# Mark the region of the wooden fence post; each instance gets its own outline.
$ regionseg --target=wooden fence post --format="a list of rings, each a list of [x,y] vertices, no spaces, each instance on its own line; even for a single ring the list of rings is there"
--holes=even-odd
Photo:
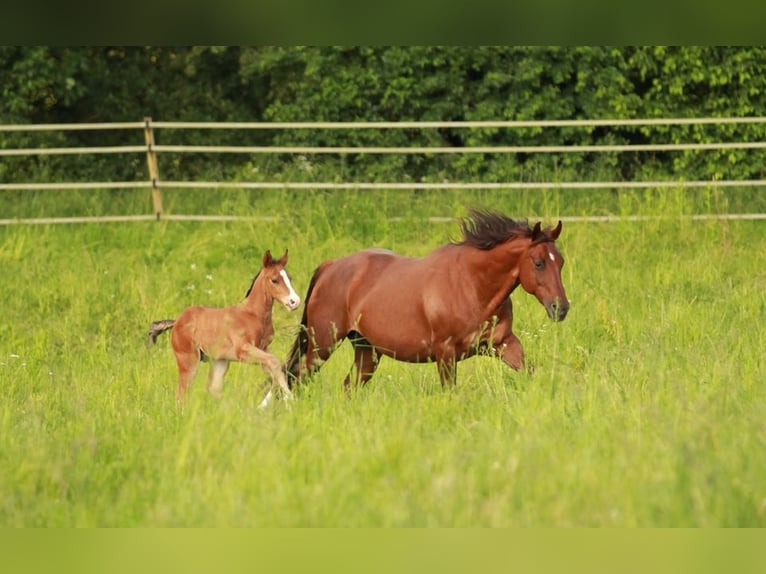
[[[159,186],[159,175],[157,157],[154,147],[155,143],[153,130],[151,124],[151,117],[145,117],[144,120],[145,125],[144,129],[145,141],[147,148],[147,162],[152,188],[152,196],[155,215],[157,220],[160,220],[162,213],[162,195]]]

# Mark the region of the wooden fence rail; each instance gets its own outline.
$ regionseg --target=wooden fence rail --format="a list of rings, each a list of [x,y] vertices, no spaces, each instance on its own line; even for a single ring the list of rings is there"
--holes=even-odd
[[[165,153],[314,154],[442,154],[587,153],[651,151],[703,151],[729,149],[766,149],[766,141],[657,144],[504,146],[429,147],[329,146],[223,146],[155,145],[155,131],[160,129],[289,130],[322,129],[337,130],[426,129],[500,129],[567,127],[573,128],[731,124],[766,124],[766,117],[697,118],[675,118],[509,121],[355,122],[156,122],[149,117],[140,122],[61,124],[0,125],[0,132],[21,132],[95,130],[142,130],[145,144],[120,146],[7,148],[0,150],[0,157],[43,155],[102,154],[146,154],[148,179],[135,181],[90,182],[0,182],[0,190],[133,189],[145,187],[151,189],[154,214],[123,216],[11,219],[0,219],[0,224],[81,222],[86,221],[140,221],[149,219],[198,220],[234,220],[238,216],[168,215],[163,213],[161,188],[317,189],[409,189],[432,190],[459,189],[626,189],[680,187],[766,187],[766,180],[672,181],[633,181],[503,182],[450,182],[446,183],[402,182],[379,183],[365,182],[245,182],[219,181],[161,181],[158,155]],[[691,218],[766,219],[765,213],[695,216]],[[612,221],[613,217],[570,217],[569,220]]]

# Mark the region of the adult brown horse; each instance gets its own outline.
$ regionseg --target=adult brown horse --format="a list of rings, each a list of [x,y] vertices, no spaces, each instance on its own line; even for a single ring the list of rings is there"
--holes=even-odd
[[[521,343],[512,330],[512,305],[509,296],[520,285],[539,300],[553,321],[562,321],[570,307],[561,279],[563,258],[555,244],[562,228],[561,222],[554,228],[542,228],[539,222],[533,227],[495,212],[471,210],[461,224],[463,240],[447,244],[420,258],[405,257],[382,249],[368,249],[337,259],[323,262],[314,272],[306,297],[301,330],[294,343],[285,367],[291,383],[315,372],[343,339],[349,338],[355,350],[354,366],[344,382],[347,390],[353,381],[364,383],[372,377],[383,354],[408,363],[435,361],[443,385],[454,384],[456,377],[456,362],[491,346],[506,364],[517,370],[524,368],[524,355]]]
[[[224,378],[231,361],[254,363],[261,365],[270,375],[274,385],[281,388],[288,398],[291,394],[279,359],[267,350],[273,338],[272,307],[276,299],[289,310],[295,310],[299,305],[300,299],[293,289],[289,275],[285,269],[288,258],[287,252],[278,260],[273,259],[270,252],[266,251],[263,258],[262,267],[253,280],[244,300],[236,305],[220,308],[193,306],[186,308],[176,320],[168,319],[152,322],[149,333],[149,345],[154,344],[161,333],[172,329],[171,341],[179,372],[177,400],[181,402],[202,360],[211,360],[208,389],[213,396],[220,396]],[[265,406],[272,395],[270,391],[260,406]]]

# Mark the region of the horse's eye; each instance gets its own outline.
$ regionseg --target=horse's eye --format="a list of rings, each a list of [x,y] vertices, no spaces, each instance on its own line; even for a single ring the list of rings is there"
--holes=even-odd
[[[272,277],[271,282],[273,285],[277,285],[278,284],[278,280],[277,278],[273,278]]]
[[[534,260],[534,266],[536,270],[542,270],[544,267],[544,261],[539,259],[535,259],[537,260]]]

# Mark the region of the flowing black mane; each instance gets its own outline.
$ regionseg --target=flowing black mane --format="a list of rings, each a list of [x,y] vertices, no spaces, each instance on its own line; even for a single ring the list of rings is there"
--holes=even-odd
[[[475,209],[471,209],[467,217],[462,220],[461,225],[463,240],[455,243],[461,245],[467,245],[486,250],[506,241],[512,237],[532,237],[533,232],[526,220],[522,221],[514,220],[500,213],[496,212]]]

